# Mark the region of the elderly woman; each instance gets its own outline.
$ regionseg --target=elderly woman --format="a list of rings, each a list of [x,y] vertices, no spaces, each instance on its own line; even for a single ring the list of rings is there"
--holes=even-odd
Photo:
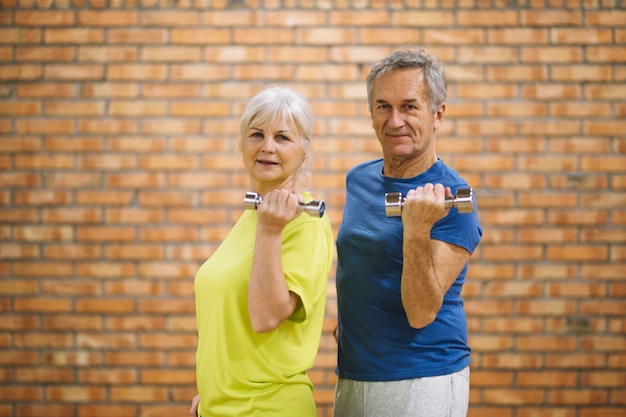
[[[325,308],[327,282],[334,251],[334,239],[328,215],[308,215],[297,208],[313,197],[307,192],[301,191],[310,181],[312,112],[306,100],[294,90],[270,86],[250,100],[241,116],[238,145],[249,179],[249,190],[263,197],[256,210],[245,210],[228,235],[215,252],[199,269],[195,277],[196,312],[199,338],[196,358],[198,395],[192,401],[190,415],[203,417],[284,416],[312,417],[317,415],[312,383],[305,372],[312,367],[319,345]]]

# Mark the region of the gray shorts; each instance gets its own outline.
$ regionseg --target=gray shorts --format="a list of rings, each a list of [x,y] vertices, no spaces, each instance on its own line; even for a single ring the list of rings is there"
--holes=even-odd
[[[469,392],[469,367],[458,372],[447,375],[397,381],[377,382],[371,382],[357,381],[340,378],[337,383],[335,393],[335,400],[334,417],[466,417],[468,412]]]

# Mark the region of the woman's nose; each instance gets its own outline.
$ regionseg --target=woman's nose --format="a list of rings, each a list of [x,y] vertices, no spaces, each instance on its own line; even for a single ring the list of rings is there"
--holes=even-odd
[[[266,135],[261,143],[261,150],[265,152],[270,152],[270,153],[275,151],[275,143],[272,136],[271,135]]]

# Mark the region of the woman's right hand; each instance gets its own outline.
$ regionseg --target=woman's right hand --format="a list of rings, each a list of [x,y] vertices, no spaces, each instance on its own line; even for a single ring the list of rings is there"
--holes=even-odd
[[[200,396],[199,394],[195,396],[194,396],[192,400],[191,408],[189,410],[189,416],[192,417],[198,417],[198,407],[200,400]]]

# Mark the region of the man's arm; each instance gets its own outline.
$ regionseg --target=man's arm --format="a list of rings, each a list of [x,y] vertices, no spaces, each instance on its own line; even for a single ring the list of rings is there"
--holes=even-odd
[[[404,261],[401,286],[402,301],[410,326],[418,329],[424,327],[433,322],[443,303],[443,298],[458,276],[469,259],[470,255],[468,251],[461,247],[425,237],[427,238],[405,239],[404,246]]]
[[[441,308],[444,296],[456,279],[469,259],[470,253],[464,248],[444,242],[430,238],[431,229],[436,222],[448,214],[444,204],[445,196],[451,194],[450,188],[445,189],[441,184],[429,184],[408,192],[402,212],[402,220],[404,225],[403,240],[403,266],[401,286],[401,299],[410,325],[415,328],[423,328],[432,322]]]

